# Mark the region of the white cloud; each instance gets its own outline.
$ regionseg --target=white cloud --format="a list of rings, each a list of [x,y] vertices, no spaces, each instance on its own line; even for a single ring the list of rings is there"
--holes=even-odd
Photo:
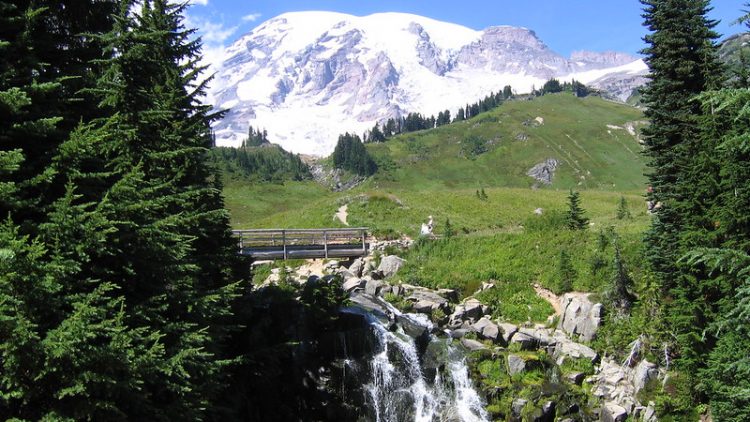
[[[246,22],[253,22],[260,18],[262,15],[259,13],[251,13],[253,14],[249,14],[242,17],[242,20]]]
[[[223,23],[213,22],[205,18],[188,15],[185,21],[185,26],[188,28],[195,28],[205,44],[224,44],[225,41],[237,31],[238,26],[226,27]]]
[[[209,0],[190,0],[190,3],[196,5],[198,5],[207,6]]]

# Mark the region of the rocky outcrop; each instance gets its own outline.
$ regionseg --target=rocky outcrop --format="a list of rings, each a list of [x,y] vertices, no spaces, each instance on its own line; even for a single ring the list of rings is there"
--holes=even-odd
[[[600,420],[603,422],[623,422],[627,420],[628,414],[626,410],[622,407],[612,402],[608,402],[602,407]]]
[[[592,303],[589,299],[589,295],[574,293],[566,293],[561,299],[562,314],[559,323],[558,327],[571,336],[575,336],[580,340],[586,342],[592,341],[595,337],[601,323],[603,307],[598,303]]]
[[[545,185],[550,185],[554,176],[556,170],[559,165],[558,160],[554,158],[550,158],[541,163],[537,164],[528,171],[527,175],[533,178],[539,182]]]
[[[641,421],[656,421],[653,403],[643,404],[638,401],[636,394],[651,381],[660,376],[660,372],[655,365],[644,360],[632,368],[604,358],[601,363],[596,374],[586,380],[595,387],[591,393],[605,403],[610,404],[609,420],[625,420],[618,419],[624,410],[626,416],[638,414]],[[602,421],[607,413],[603,408],[602,415]]]
[[[398,271],[405,263],[406,261],[399,257],[395,255],[390,255],[382,258],[377,270],[381,274],[383,278],[388,278],[394,276]]]

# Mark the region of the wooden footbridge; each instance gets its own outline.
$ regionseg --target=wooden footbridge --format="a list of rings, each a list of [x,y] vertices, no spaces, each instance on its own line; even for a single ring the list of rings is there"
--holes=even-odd
[[[268,229],[238,230],[232,231],[238,240],[239,254],[260,260],[332,258],[359,257],[367,254],[367,228],[328,228],[326,229]]]

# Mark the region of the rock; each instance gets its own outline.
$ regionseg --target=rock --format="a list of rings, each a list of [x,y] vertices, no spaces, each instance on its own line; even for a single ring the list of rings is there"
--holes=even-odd
[[[512,403],[511,408],[512,417],[517,418],[520,420],[524,408],[528,402],[528,401],[529,400],[517,398],[519,399],[514,399]]]
[[[556,410],[556,403],[553,401],[546,401],[542,407],[542,415],[538,422],[553,422],[555,418]]]
[[[556,170],[559,165],[559,161],[554,158],[550,158],[542,162],[537,164],[530,169],[527,173],[527,175],[546,185],[550,185],[554,176]]]
[[[481,292],[492,288],[496,286],[495,285],[494,282],[482,282],[482,285],[479,291]]]
[[[573,372],[568,374],[564,377],[573,384],[577,385],[581,385],[585,377],[585,374],[581,372]]]
[[[362,291],[354,291],[350,298],[351,302],[360,308],[370,312],[375,316],[383,320],[389,320],[391,316],[390,310],[382,303],[374,297],[361,292]]]
[[[483,315],[482,306],[481,302],[475,298],[471,298],[466,300],[463,304],[464,310],[465,310],[464,319],[468,319],[470,318],[474,319],[478,319]]]
[[[363,259],[361,258],[356,258],[349,267],[348,270],[357,277],[361,276],[365,267],[365,263]]]
[[[613,402],[608,402],[603,406],[601,410],[600,421],[605,422],[623,422],[627,419],[628,413],[624,408]]]
[[[403,329],[406,334],[413,338],[418,339],[425,337],[429,337],[429,328],[423,325],[411,318],[405,315],[397,315],[396,319]]]
[[[521,348],[524,350],[535,350],[538,346],[538,339],[535,338],[519,331],[514,334],[510,339],[510,343],[516,343],[520,344]]]
[[[397,296],[399,296],[403,295],[404,291],[404,290],[401,286],[397,285],[393,286],[392,285],[391,293]]]
[[[435,304],[435,308],[445,308],[448,304],[448,300],[431,290],[423,288],[415,288],[407,298],[413,301],[426,301]]]
[[[372,279],[370,280],[366,280],[365,292],[370,295],[375,296],[379,295],[381,290],[385,283],[379,280]]]
[[[382,258],[377,270],[381,272],[383,277],[386,278],[394,276],[398,271],[402,267],[406,261],[399,257],[394,255],[390,255]]]
[[[435,308],[436,304],[433,302],[422,300],[420,300],[413,305],[412,311],[417,313],[421,313],[430,315]]]
[[[539,216],[543,215],[543,208],[537,208],[534,210],[534,214],[536,215],[540,215]]]
[[[557,343],[557,339],[552,336],[549,330],[542,328],[521,328],[518,332],[524,334],[535,339],[539,347],[546,347],[553,346]]]
[[[658,420],[656,414],[655,407],[655,403],[653,402],[649,402],[645,409],[643,413],[642,420],[645,422],[649,422],[656,421]]]
[[[602,305],[598,303],[594,304],[589,300],[588,295],[565,293],[561,299],[561,305],[563,312],[558,328],[562,329],[566,333],[570,335],[577,335],[581,341],[588,342],[593,340],[601,323],[602,313]]]
[[[517,355],[513,354],[508,354],[507,358],[508,366],[508,373],[511,377],[526,370],[526,361],[521,357]]]
[[[351,278],[349,279],[343,283],[342,288],[345,292],[349,293],[356,289],[361,288],[359,289],[365,288],[366,284],[366,281],[361,279],[355,278]]]
[[[461,339],[461,344],[469,350],[471,351],[482,350],[487,349],[487,347],[482,343],[478,341],[470,339],[464,338]]]
[[[381,280],[385,278],[381,270],[373,270],[369,272],[369,278],[371,278],[375,280]]]
[[[359,278],[359,277],[355,275],[355,274],[348,270],[344,269],[344,270],[339,271],[339,274],[345,282],[346,281],[355,278]]]
[[[339,265],[339,261],[335,260],[333,260],[324,265],[324,269],[331,270],[338,268],[340,264]]]
[[[641,390],[652,380],[658,377],[659,373],[656,365],[645,360],[642,360],[634,369],[632,373],[631,379],[636,395]]]
[[[449,334],[451,338],[458,339],[462,338],[470,331],[466,329],[462,329],[458,328],[460,329],[450,330]]]
[[[506,346],[510,341],[513,335],[518,331],[518,327],[512,324],[508,323],[500,323],[499,326],[502,332],[502,338]]]
[[[491,340],[496,343],[500,337],[500,328],[487,317],[484,317],[471,326],[479,333],[482,338]]]
[[[576,359],[586,359],[595,364],[599,359],[599,355],[591,348],[587,346],[567,340],[557,342],[554,353],[555,359],[560,363],[562,363],[562,359],[566,356]]]
[[[453,289],[438,289],[437,294],[443,297],[449,301],[452,302],[458,302],[459,295],[457,290]]]
[[[490,315],[491,313],[491,308],[487,305],[482,304],[481,306],[482,314],[485,315]]]

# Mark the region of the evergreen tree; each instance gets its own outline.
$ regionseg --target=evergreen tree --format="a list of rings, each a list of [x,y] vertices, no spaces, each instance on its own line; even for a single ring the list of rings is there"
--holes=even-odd
[[[542,90],[542,95],[551,93],[555,93],[562,92],[563,88],[559,81],[559,80],[553,78],[548,81],[543,85]]]
[[[369,176],[373,174],[377,171],[377,166],[358,136],[345,133],[346,134],[340,135],[336,146],[332,155],[334,167],[348,170],[363,176]]]
[[[465,120],[465,113],[464,108],[459,108],[456,116],[454,120],[454,122],[459,122]]]
[[[616,214],[616,218],[620,220],[626,219],[630,219],[631,218],[631,214],[628,208],[627,203],[624,197],[625,196],[621,196],[619,202],[618,201],[618,206]]]
[[[513,97],[512,87],[510,85],[506,85],[503,90],[503,96],[505,99],[509,99]]]
[[[185,6],[172,5],[163,0],[143,1],[140,12],[132,17],[128,4],[123,4],[115,30],[106,36],[110,51],[118,52],[109,61],[96,93],[102,96],[102,105],[112,115],[80,129],[60,150],[55,169],[86,193],[77,203],[95,202],[106,219],[114,222],[94,260],[83,267],[81,276],[95,280],[108,280],[122,296],[124,310],[123,324],[139,334],[133,342],[136,346],[157,348],[154,353],[144,353],[144,369],[136,373],[123,373],[121,382],[132,385],[139,398],[137,407],[118,403],[118,409],[132,419],[202,419],[210,402],[218,393],[222,362],[219,348],[227,332],[223,320],[228,317],[234,288],[230,281],[237,266],[227,215],[223,207],[217,174],[207,164],[207,149],[211,144],[209,121],[215,117],[198,100],[205,86],[196,83],[198,42],[189,40],[191,33],[180,24]]]
[[[705,0],[643,0],[645,24],[651,32],[644,38],[648,46],[642,51],[651,70],[650,81],[642,91],[650,126],[644,129],[645,152],[649,160],[649,182],[652,188],[648,199],[661,205],[655,213],[651,227],[646,235],[646,258],[664,296],[667,319],[676,339],[677,363],[687,377],[689,385],[702,389],[693,378],[705,361],[704,357],[714,340],[704,334],[721,288],[706,282],[706,275],[699,270],[679,268],[677,260],[692,247],[714,245],[717,239],[710,209],[719,191],[719,164],[715,158],[716,136],[706,136],[701,123],[701,105],[693,98],[704,91],[718,86],[723,72],[716,58],[714,22],[708,19],[709,2]],[[683,403],[690,403],[693,398],[683,398]]]
[[[114,1],[38,1],[23,0],[11,2],[0,1],[0,93],[16,98],[9,109],[0,105],[0,150],[21,150],[25,158],[22,166],[11,177],[18,183],[19,197],[25,205],[15,213],[15,220],[23,223],[23,231],[32,233],[43,216],[44,208],[62,194],[63,183],[54,183],[48,168],[56,148],[67,138],[70,132],[81,120],[85,121],[99,114],[96,104],[85,92],[85,88],[93,86],[97,72],[96,60],[103,58],[101,43],[87,34],[110,30],[112,23],[111,14],[116,9]]]
[[[585,211],[580,207],[580,197],[578,192],[571,189],[568,198],[568,210],[566,214],[566,224],[569,230],[585,230],[588,226],[589,219],[584,216]]]
[[[612,269],[612,275],[611,284],[607,292],[607,299],[618,312],[622,315],[628,314],[635,299],[632,293],[634,289],[634,283],[627,271],[622,255],[618,238],[616,236],[613,240],[614,253]]]

